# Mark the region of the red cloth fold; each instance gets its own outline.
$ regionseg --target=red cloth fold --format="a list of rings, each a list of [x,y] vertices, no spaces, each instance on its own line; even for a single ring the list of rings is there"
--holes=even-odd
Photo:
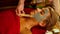
[[[31,32],[32,30],[32,34],[45,34],[46,30],[46,28],[44,27],[38,26],[34,26],[33,28],[32,26]]]
[[[15,13],[15,9],[7,9],[0,12],[0,34],[19,34],[20,32],[19,31],[20,27],[19,18]]]

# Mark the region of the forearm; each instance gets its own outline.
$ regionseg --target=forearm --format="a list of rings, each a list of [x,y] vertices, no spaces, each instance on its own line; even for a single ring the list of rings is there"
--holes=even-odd
[[[25,0],[19,0],[18,6],[19,5],[23,4],[24,5]]]

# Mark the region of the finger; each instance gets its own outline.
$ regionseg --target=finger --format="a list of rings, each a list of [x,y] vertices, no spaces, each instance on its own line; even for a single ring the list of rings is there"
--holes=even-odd
[[[37,11],[40,12],[42,11],[42,9],[38,8],[37,7]]]
[[[21,14],[19,10],[16,9],[16,15],[20,16],[20,14]]]
[[[35,14],[39,13],[37,12],[39,11],[35,10]]]
[[[24,15],[26,13],[23,11],[19,11],[18,17],[19,16]]]
[[[22,13],[25,14],[25,13],[22,9]]]

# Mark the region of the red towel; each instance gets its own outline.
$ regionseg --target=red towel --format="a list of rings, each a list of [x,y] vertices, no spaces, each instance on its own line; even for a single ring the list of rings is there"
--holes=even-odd
[[[19,29],[20,31],[20,25],[19,20],[20,22],[19,18],[15,13],[15,9],[5,9],[7,10],[0,11],[0,34],[19,34],[20,33]],[[35,26],[32,30],[32,33],[35,34],[44,34],[46,30],[43,29],[43,31],[40,27],[40,29],[36,27]],[[29,12],[27,12],[31,10],[27,8],[25,9],[26,13],[30,13]]]
[[[20,25],[19,21],[18,17],[19,18],[15,13],[15,9],[7,9],[0,12],[0,34],[19,34]]]
[[[31,29],[32,33],[33,34],[45,34],[46,30],[46,28],[44,27],[39,26],[35,26]]]

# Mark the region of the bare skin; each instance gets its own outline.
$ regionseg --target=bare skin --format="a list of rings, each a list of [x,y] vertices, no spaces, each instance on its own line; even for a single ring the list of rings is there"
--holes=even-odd
[[[29,18],[31,17],[25,18],[26,17],[21,17],[20,20],[20,34],[32,34],[31,29],[33,26],[41,25],[39,26],[44,27],[46,26],[46,23],[44,23],[45,21],[44,20],[39,23],[34,19],[36,18]],[[39,9],[37,10],[35,11],[37,12],[34,12],[35,10],[31,12],[31,16],[32,15],[38,12],[43,12],[41,10],[43,9]],[[51,15],[48,15],[51,13],[48,13],[47,17]]]
[[[18,5],[16,9],[16,13],[19,17],[21,13],[22,11],[24,15],[25,12],[24,11],[24,1],[26,0],[19,0],[19,1]]]

